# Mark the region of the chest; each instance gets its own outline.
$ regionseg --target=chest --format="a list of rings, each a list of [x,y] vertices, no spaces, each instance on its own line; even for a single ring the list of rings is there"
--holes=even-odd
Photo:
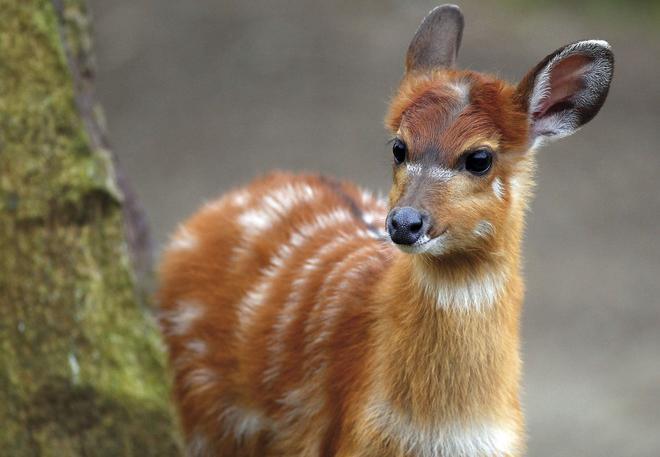
[[[514,419],[485,419],[457,422],[432,423],[422,424],[396,410],[386,403],[373,401],[363,412],[364,426],[370,436],[368,441],[373,449],[375,443],[379,443],[378,456],[407,457],[503,457],[520,455],[520,426]]]

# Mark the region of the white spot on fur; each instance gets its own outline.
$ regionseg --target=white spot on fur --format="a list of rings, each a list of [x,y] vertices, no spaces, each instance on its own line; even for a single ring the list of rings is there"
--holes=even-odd
[[[249,233],[263,230],[271,226],[274,218],[272,214],[262,209],[252,209],[242,213],[238,218],[238,223],[242,226],[244,230],[248,231]]]
[[[262,279],[255,288],[247,292],[237,307],[239,324],[239,335],[245,337],[248,326],[251,324],[262,305],[270,286],[270,282]]]
[[[502,200],[504,197],[504,186],[500,178],[501,177],[496,177],[492,182],[492,188],[494,193],[499,200]]]
[[[185,300],[179,300],[174,309],[162,313],[160,319],[161,324],[164,333],[178,336],[186,334],[197,319],[198,320],[203,314],[203,310],[201,305],[196,302]]]
[[[207,343],[201,340],[195,339],[193,340],[189,340],[185,342],[185,349],[189,352],[193,354],[199,356],[207,354]]]
[[[252,251],[247,246],[251,245],[250,241],[261,234],[275,223],[288,217],[290,213],[296,206],[313,200],[316,196],[316,191],[310,186],[306,184],[287,184],[268,193],[259,200],[259,206],[248,210],[242,213],[238,218],[238,222],[242,226],[246,239],[241,243],[234,247],[234,255],[243,255]]]
[[[406,167],[408,175],[413,176],[422,176],[422,175],[430,177],[432,179],[442,181],[447,181],[455,175],[455,172],[449,169],[442,167],[433,165],[431,166],[424,166],[418,163],[408,163]]]
[[[437,166],[429,167],[427,172],[430,177],[435,180],[445,181],[451,179],[455,174],[455,172],[449,169]]]
[[[232,405],[225,408],[220,414],[219,418],[223,426],[225,433],[233,433],[234,437],[237,439],[253,435],[263,429],[266,420],[262,413],[252,409],[244,408]]]
[[[480,238],[486,238],[494,234],[495,230],[493,224],[485,220],[481,220],[483,221],[478,222],[473,230],[474,235]]]
[[[466,424],[424,425],[416,424],[381,401],[372,403],[366,408],[363,416],[369,427],[374,427],[391,436],[402,454],[424,457],[503,457],[511,455],[516,452],[516,445],[517,437],[512,426],[493,422],[489,422]]]
[[[218,374],[208,367],[198,367],[189,371],[184,374],[183,387],[189,391],[198,394],[215,387],[219,379]]]
[[[408,175],[413,176],[418,176],[422,174],[423,170],[423,168],[421,164],[413,163],[406,163],[406,168]]]
[[[236,206],[241,207],[242,207],[246,206],[249,201],[250,197],[249,193],[246,191],[237,191],[232,195],[231,199],[231,203]]]
[[[197,239],[186,226],[181,226],[177,232],[173,236],[167,249],[173,251],[185,250],[189,250],[194,249],[198,243]]]
[[[455,91],[460,98],[462,103],[466,105],[469,101],[470,87],[467,83],[452,83],[447,86]]]

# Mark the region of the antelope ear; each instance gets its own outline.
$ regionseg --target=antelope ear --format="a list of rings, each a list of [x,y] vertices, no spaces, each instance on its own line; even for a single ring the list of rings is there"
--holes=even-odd
[[[442,5],[433,9],[423,20],[409,46],[406,57],[406,71],[426,70],[441,67],[452,68],[454,65],[461,42],[464,23],[464,19],[459,7],[452,5]]]
[[[517,87],[516,95],[529,115],[531,126],[531,139],[535,145],[546,139],[555,139],[570,135],[596,115],[605,101],[613,74],[614,60],[610,45],[606,41],[590,40],[572,43],[555,51],[544,59],[525,76]]]

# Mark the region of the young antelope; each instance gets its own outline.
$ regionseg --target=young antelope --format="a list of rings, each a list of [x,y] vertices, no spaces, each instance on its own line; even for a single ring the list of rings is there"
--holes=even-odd
[[[597,114],[607,95],[613,71],[613,54],[604,40],[574,42],[548,55],[514,86],[488,74],[454,69],[463,29],[463,17],[457,6],[445,5],[432,10],[413,37],[405,61],[405,73],[385,121],[393,136],[393,183],[387,205],[352,184],[316,175],[270,174],[205,206],[176,232],[161,264],[161,322],[174,374],[174,393],[190,457],[515,457],[524,453],[524,428],[519,397],[520,372],[519,329],[523,290],[520,249],[526,208],[533,184],[534,150],[545,141],[570,135]]]

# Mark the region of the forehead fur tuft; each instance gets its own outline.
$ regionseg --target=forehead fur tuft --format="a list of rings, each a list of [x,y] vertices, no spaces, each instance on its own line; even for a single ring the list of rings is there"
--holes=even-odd
[[[458,114],[453,122],[461,134],[471,136],[498,137],[502,150],[517,149],[527,149],[529,122],[527,113],[514,97],[515,88],[503,81],[491,76],[474,72],[440,69],[432,72],[416,73],[407,73],[390,105],[385,121],[386,126],[394,135],[404,122],[414,125],[416,132],[426,132],[437,131],[444,128],[443,120],[449,120],[451,114]],[[460,113],[452,113],[458,108]]]

